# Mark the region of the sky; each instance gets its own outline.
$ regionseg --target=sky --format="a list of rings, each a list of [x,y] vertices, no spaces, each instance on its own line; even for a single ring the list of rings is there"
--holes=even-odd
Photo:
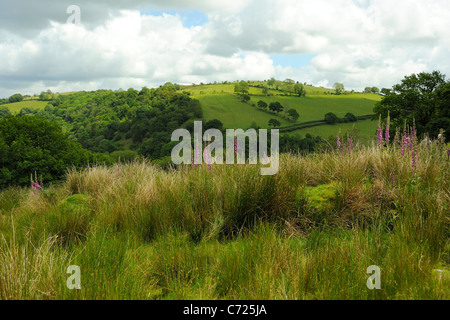
[[[37,94],[48,89],[54,92],[106,89],[157,87],[167,82],[186,84],[242,80],[289,79],[318,86],[331,87],[336,82],[344,83],[346,89],[360,91],[369,86],[390,88],[408,74],[438,70],[450,77],[450,0],[230,0],[224,1],[186,0],[57,0],[0,0],[0,98],[8,97],[14,93]],[[66,9],[75,4],[80,10],[80,20],[75,19],[74,12]]]

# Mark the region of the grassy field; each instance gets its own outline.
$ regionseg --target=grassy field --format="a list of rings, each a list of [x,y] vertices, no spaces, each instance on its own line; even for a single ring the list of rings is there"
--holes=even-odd
[[[377,121],[367,120],[364,120],[353,123],[341,123],[333,125],[326,125],[293,131],[292,134],[299,135],[303,137],[308,133],[314,136],[320,136],[326,138],[331,136],[335,137],[337,133],[345,134],[351,132],[356,132],[362,141],[367,141],[376,134],[377,126]]]
[[[262,177],[258,166],[237,165],[182,167],[174,171],[163,171],[146,162],[137,162],[116,167],[94,167],[81,171],[71,171],[60,185],[47,186],[35,196],[30,188],[10,188],[0,193],[0,299],[385,299],[450,299],[450,244],[449,240],[450,166],[445,147],[435,145],[418,147],[417,168],[412,172],[410,150],[402,156],[398,145],[387,149],[357,146],[352,149],[308,156],[282,155],[278,175]],[[366,270],[371,264],[381,267],[381,290],[368,290]],[[66,269],[69,265],[78,265],[81,271],[81,290],[68,290]]]
[[[203,109],[203,116],[205,120],[218,119],[223,123],[226,128],[234,129],[241,128],[247,129],[253,122],[262,127],[268,127],[269,120],[276,117],[282,125],[288,125],[292,123],[275,115],[264,112],[248,104],[242,102],[235,96],[228,94],[211,94],[194,97],[199,100]]]
[[[262,96],[260,88],[250,87],[251,101],[244,103],[234,95],[234,83],[229,84],[218,84],[187,86],[182,89],[191,93],[192,97],[200,101],[203,108],[204,120],[219,119],[226,128],[249,128],[253,123],[263,128],[268,128],[268,123],[270,119],[274,118],[280,121],[282,127],[290,125],[294,123],[283,118],[288,109],[294,108],[300,116],[296,123],[319,120],[323,120],[326,113],[331,112],[342,118],[348,113],[360,116],[372,114],[376,102],[381,100],[381,95],[356,93],[337,96],[329,94],[334,90],[305,86],[308,96],[300,98],[296,96],[284,96],[282,92],[274,90],[268,91],[274,96]],[[353,124],[340,124],[331,126],[327,125],[295,131],[295,134],[304,135],[308,133],[325,137],[336,134],[340,131],[345,131],[353,127]],[[259,99],[267,103],[278,101],[284,106],[285,110],[278,115],[272,113],[264,112],[253,106],[258,104]],[[371,137],[376,129],[376,123],[371,121],[362,121],[354,124],[364,138]],[[250,82],[251,85],[260,85],[264,82]]]
[[[21,109],[26,108],[36,109],[43,110],[47,104],[49,102],[44,101],[28,100],[20,102],[12,103],[2,105],[8,108],[13,113],[19,113]]]

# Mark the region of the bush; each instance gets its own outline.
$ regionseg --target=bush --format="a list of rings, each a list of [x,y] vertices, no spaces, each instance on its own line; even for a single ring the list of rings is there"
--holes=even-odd
[[[241,97],[242,101],[246,103],[249,101],[250,101],[251,97],[247,94],[242,94]]]
[[[324,119],[327,124],[335,124],[339,122],[339,118],[333,113],[328,113],[325,115],[325,119]]]
[[[23,97],[22,95],[18,93],[19,94],[15,94],[10,97],[9,98],[8,100],[10,103],[19,102],[23,101]]]
[[[350,113],[347,113],[344,118],[346,121],[347,122],[357,122],[358,119],[357,118],[354,114]]]
[[[11,115],[11,113],[9,109],[10,108],[4,107],[0,107],[0,118],[5,117]]]

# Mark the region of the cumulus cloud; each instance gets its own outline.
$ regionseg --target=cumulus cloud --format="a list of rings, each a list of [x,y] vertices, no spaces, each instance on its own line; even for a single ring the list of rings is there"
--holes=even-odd
[[[414,1],[326,0],[237,0],[225,2],[217,1],[143,0],[79,1],[82,22],[80,26],[66,24],[69,1],[44,1],[20,0],[1,4],[0,16],[0,96],[7,96],[15,92],[36,93],[49,88],[56,91],[92,90],[102,88],[112,89],[148,86],[157,86],[167,81],[179,83],[191,83],[245,79],[291,78],[303,82],[330,86],[335,82],[343,82],[346,88],[360,90],[366,86],[390,87],[408,74],[436,69],[450,75],[450,38],[446,35],[450,27],[450,5],[447,0]],[[273,56],[309,54],[313,57],[308,65],[301,67],[278,66],[269,58]],[[195,10],[207,15],[208,21],[200,26],[187,27],[182,24],[184,10]]]

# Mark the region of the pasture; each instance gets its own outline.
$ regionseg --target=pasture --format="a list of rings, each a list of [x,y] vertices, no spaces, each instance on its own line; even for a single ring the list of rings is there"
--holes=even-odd
[[[42,110],[44,109],[48,102],[46,101],[28,100],[23,101],[14,103],[9,103],[2,106],[8,107],[12,114],[13,113],[19,113],[21,109],[26,108]]]

